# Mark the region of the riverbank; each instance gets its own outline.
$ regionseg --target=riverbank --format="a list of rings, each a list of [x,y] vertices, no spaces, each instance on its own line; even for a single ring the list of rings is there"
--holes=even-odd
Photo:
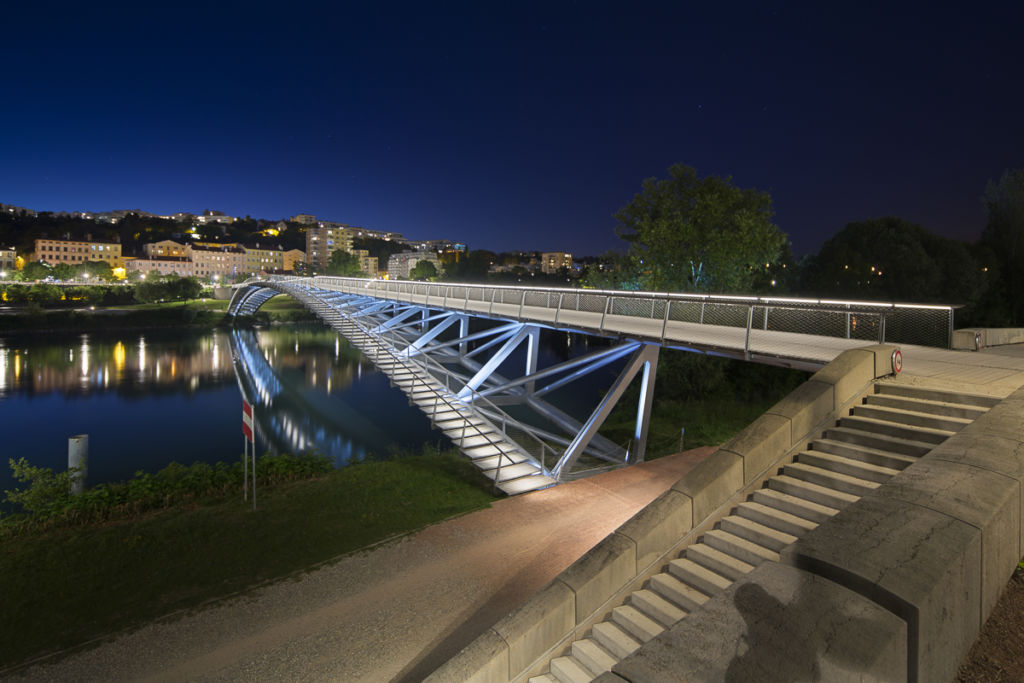
[[[98,681],[115,680],[271,680],[418,681],[554,577],[607,534],[674,483],[713,449],[702,449],[567,483],[523,496],[499,500],[490,507],[452,519],[365,552],[352,553],[289,581],[280,581],[173,620],[160,620],[55,662],[20,671],[13,679]]]
[[[208,329],[231,324],[233,319],[227,316],[227,300],[199,299],[194,301],[100,307],[58,308],[45,309],[36,307],[0,307],[0,334],[21,333],[82,332],[112,329],[178,328],[185,327]],[[238,320],[264,324],[309,321],[316,320],[315,315],[294,299],[283,295],[270,300],[253,316],[248,316]]]
[[[170,614],[179,613],[311,568],[343,555],[465,512],[489,506],[493,499],[484,480],[471,464],[453,453],[414,456],[354,465],[315,479],[288,483],[259,491],[257,511],[240,498],[216,504],[187,506],[123,522],[69,526],[6,538],[0,546],[0,595],[5,596],[0,616],[0,669],[52,652],[71,648]]]

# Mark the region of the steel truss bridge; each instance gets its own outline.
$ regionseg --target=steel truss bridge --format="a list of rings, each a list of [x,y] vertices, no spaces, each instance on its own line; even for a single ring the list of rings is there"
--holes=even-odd
[[[250,315],[280,292],[295,297],[359,349],[506,494],[516,494],[644,459],[659,352],[664,347],[816,371],[846,349],[881,342],[950,347],[953,325],[953,307],[849,301],[427,283],[319,276],[254,279],[237,286],[228,308],[230,315]],[[608,366],[620,368],[615,380],[584,421],[555,406],[551,393]],[[609,345],[548,367],[538,367],[540,332],[553,329],[607,338]],[[597,432],[632,382],[639,377],[640,389],[632,438],[625,444],[614,443]]]

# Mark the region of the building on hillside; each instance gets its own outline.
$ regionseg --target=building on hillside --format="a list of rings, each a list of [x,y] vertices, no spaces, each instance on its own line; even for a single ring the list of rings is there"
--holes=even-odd
[[[158,242],[143,244],[143,251],[147,259],[166,258],[166,257],[185,258],[189,257],[191,252],[191,247],[171,240],[163,240]]]
[[[303,272],[305,264],[306,258],[305,252],[298,249],[292,249],[283,252],[283,265],[282,270],[286,272]]]
[[[38,214],[36,211],[24,207],[20,207],[12,205],[8,205],[0,203],[0,210],[13,215],[20,215],[34,217]]]
[[[358,258],[360,269],[370,277],[378,277],[378,258],[369,255],[369,251],[362,249],[353,249],[351,253]]]
[[[145,258],[125,258],[125,268],[127,272],[140,272],[143,276],[151,272],[155,272],[165,275],[173,274],[182,277],[190,277],[195,275],[192,258],[178,257],[150,257]]]
[[[243,273],[248,272],[245,268],[245,260],[246,254],[244,249],[236,247],[224,247],[216,248],[193,246],[191,256],[195,276],[202,278],[212,278],[216,276],[223,278],[234,278]]]
[[[570,253],[558,252],[546,252],[541,254],[541,271],[546,274],[557,274],[561,268],[572,269],[572,256]]]
[[[318,227],[307,228],[306,235],[306,264],[315,272],[323,272],[329,263],[331,254],[338,249],[351,253],[353,236],[351,229],[346,227]]]
[[[404,252],[391,255],[388,261],[388,278],[393,280],[396,279],[408,279],[411,272],[420,261],[429,261],[434,264],[439,273],[442,269],[440,261],[436,253],[427,251],[428,252]]]
[[[16,269],[17,265],[17,257],[15,248],[11,247],[0,247],[0,270],[8,274]]]
[[[202,215],[197,216],[193,219],[196,223],[204,225],[209,224],[214,224],[229,225],[237,220],[235,217],[225,215],[223,212],[211,210],[205,210]]]
[[[293,222],[298,223],[304,225],[316,225],[317,221],[315,215],[305,214],[298,214],[289,219]]]
[[[117,243],[105,243],[86,241],[43,239],[37,239],[34,243],[34,250],[31,260],[44,261],[52,266],[61,263],[75,265],[90,261],[104,261],[110,264],[112,269],[122,267],[121,245]]]

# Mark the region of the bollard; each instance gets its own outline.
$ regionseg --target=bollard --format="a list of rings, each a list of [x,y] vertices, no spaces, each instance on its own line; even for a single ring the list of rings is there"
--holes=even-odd
[[[681,427],[680,431],[679,452],[683,452],[684,448],[685,427]]]
[[[71,474],[71,495],[78,495],[85,491],[88,466],[88,444],[89,438],[87,434],[71,436],[68,443],[68,471],[79,470]]]

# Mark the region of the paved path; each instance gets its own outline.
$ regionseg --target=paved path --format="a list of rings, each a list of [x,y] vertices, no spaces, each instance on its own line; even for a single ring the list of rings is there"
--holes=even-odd
[[[587,550],[657,496],[714,449],[702,448],[495,503],[491,508],[432,526],[410,537],[343,558],[336,563],[294,579],[283,581],[211,608],[167,622],[153,624],[57,663],[28,670],[23,675],[31,680],[147,680],[152,681],[307,680],[380,681],[419,680],[551,580]]]

